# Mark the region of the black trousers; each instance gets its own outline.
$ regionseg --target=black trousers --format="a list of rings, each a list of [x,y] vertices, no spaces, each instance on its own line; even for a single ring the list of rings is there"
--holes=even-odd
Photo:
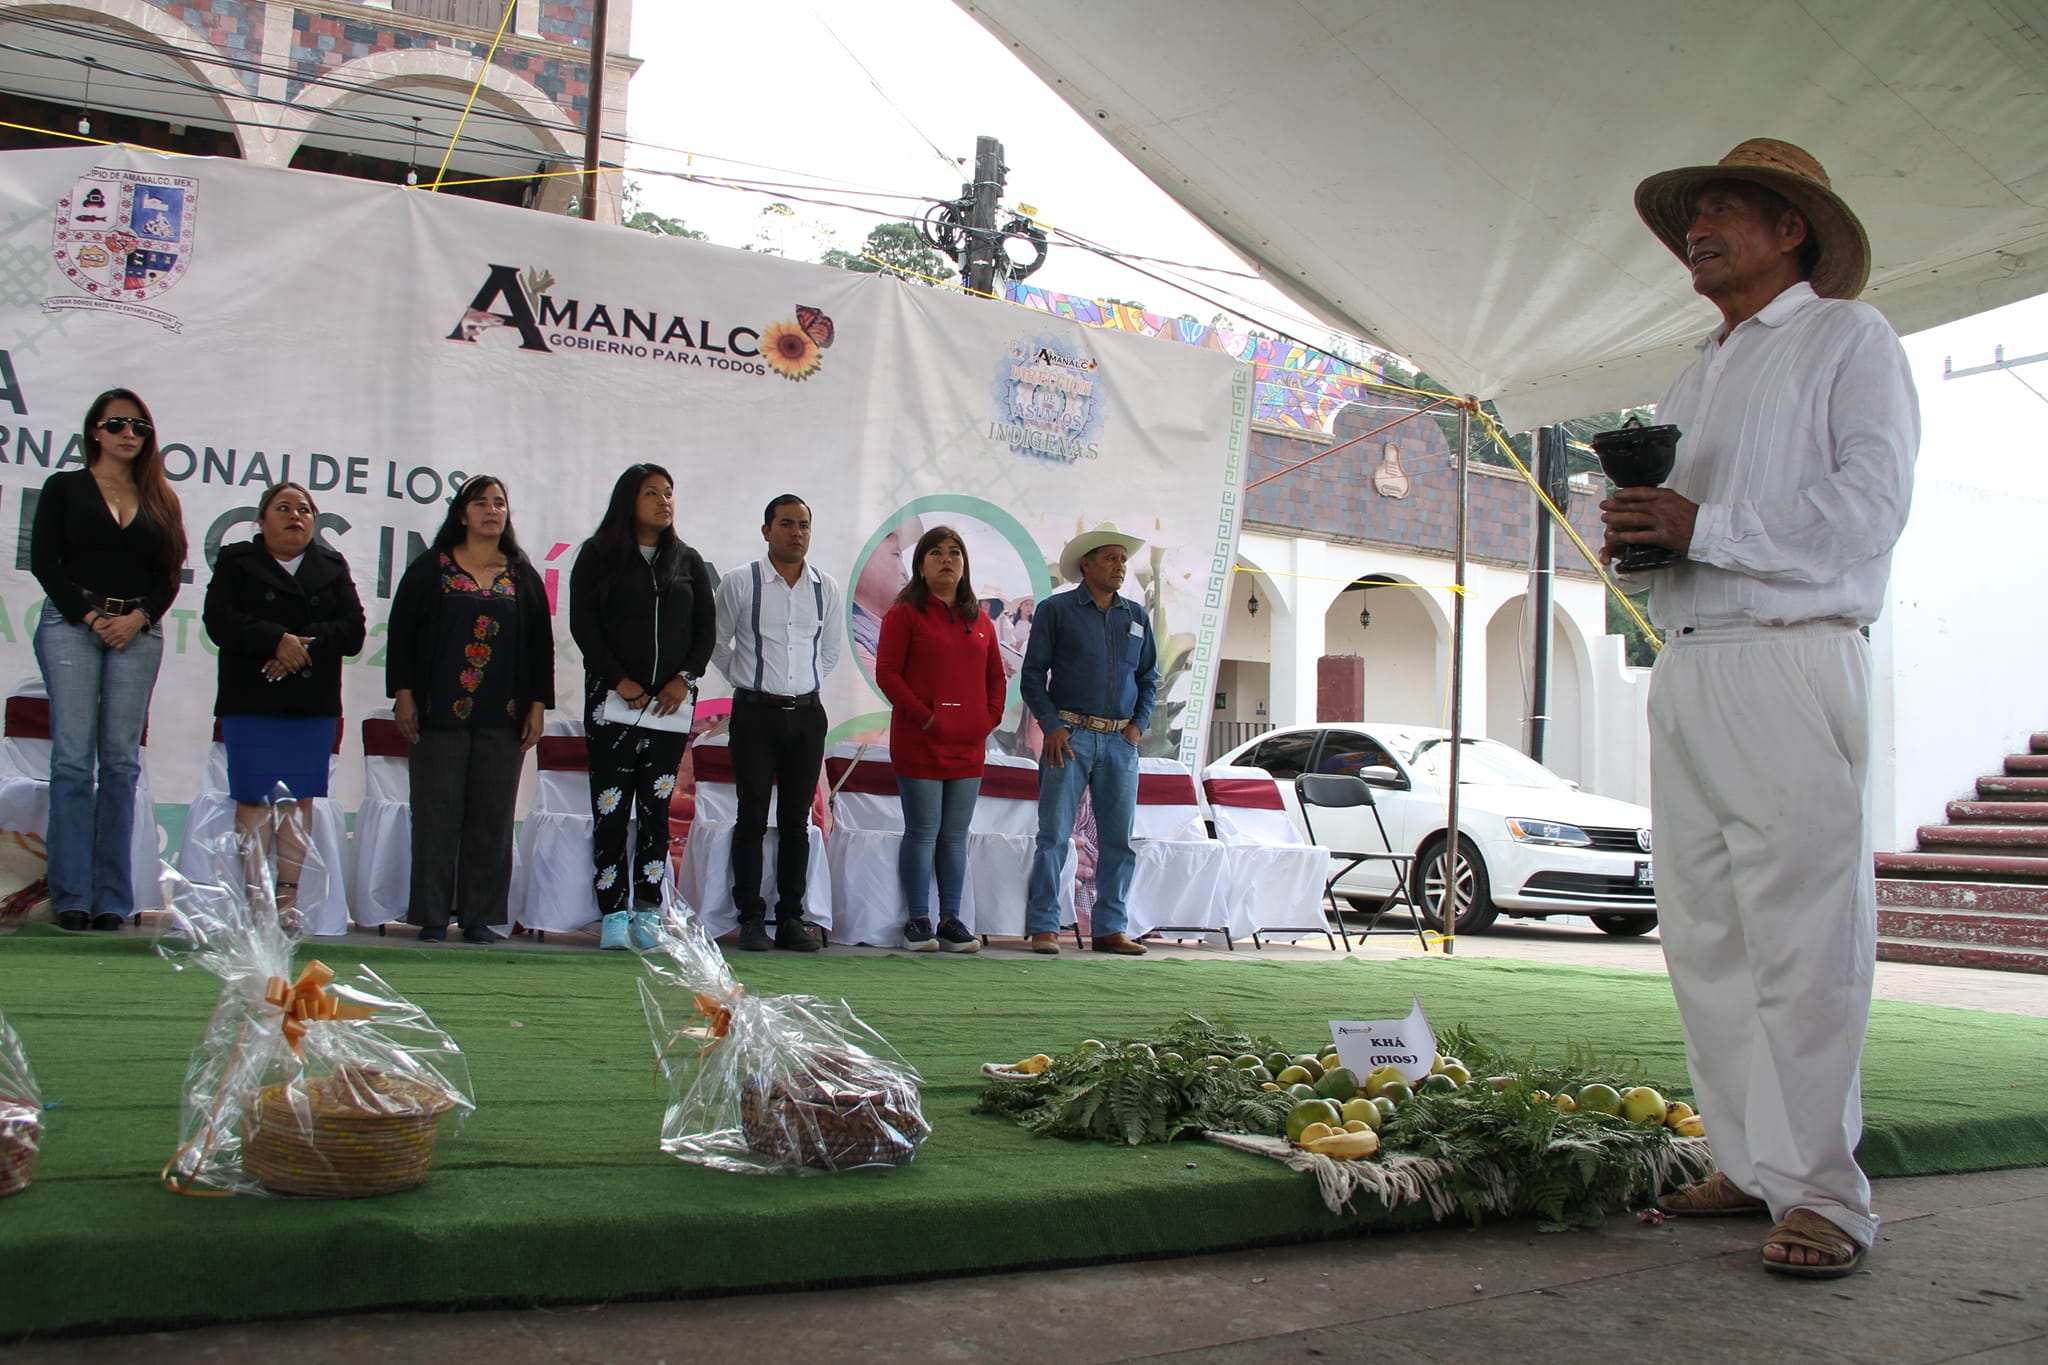
[[[741,919],[765,920],[767,910],[762,895],[763,851],[771,794],[776,796],[778,920],[801,920],[808,869],[808,834],[809,814],[823,760],[827,718],[822,704],[787,707],[735,698],[730,725],[730,755],[734,770],[738,816],[731,851],[734,903]]]
[[[464,929],[503,922],[508,918],[515,809],[524,754],[516,727],[498,726],[463,729],[424,729],[409,754],[412,851],[408,921],[422,927],[446,927],[454,917]]]
[[[654,909],[660,906],[663,874],[668,865],[669,813],[678,769],[689,739],[685,733],[604,723],[595,717],[604,695],[601,691],[585,708],[594,835],[595,889],[601,913],[610,914],[638,908]],[[634,829],[630,862],[628,858],[629,825]]]

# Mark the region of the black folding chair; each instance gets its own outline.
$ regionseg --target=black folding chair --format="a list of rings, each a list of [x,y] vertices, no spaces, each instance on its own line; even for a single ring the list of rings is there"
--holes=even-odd
[[[1335,886],[1338,881],[1359,866],[1369,862],[1389,863],[1396,874],[1395,890],[1372,915],[1360,935],[1361,941],[1372,932],[1386,912],[1398,905],[1407,908],[1419,932],[1422,923],[1410,889],[1415,855],[1393,851],[1370,785],[1357,775],[1304,773],[1296,778],[1297,795],[1309,843],[1319,843],[1313,829],[1312,809],[1343,809],[1364,807],[1371,811],[1383,845],[1382,850],[1330,850],[1333,865],[1340,863],[1326,881],[1326,895],[1332,916],[1349,947]]]

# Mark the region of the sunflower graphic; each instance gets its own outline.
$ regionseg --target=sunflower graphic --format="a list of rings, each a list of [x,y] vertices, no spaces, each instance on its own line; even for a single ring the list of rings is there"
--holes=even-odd
[[[794,321],[780,321],[771,324],[761,338],[760,355],[772,369],[790,381],[802,381],[817,371],[821,363],[821,351],[816,341]]]

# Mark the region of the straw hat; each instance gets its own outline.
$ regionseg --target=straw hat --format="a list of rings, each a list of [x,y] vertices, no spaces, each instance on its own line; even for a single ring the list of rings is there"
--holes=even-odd
[[[1811,281],[1815,292],[1825,297],[1856,298],[1869,280],[1870,252],[1867,234],[1857,217],[1831,188],[1827,173],[1813,157],[1799,147],[1776,139],[1758,138],[1740,143],[1716,165],[1686,167],[1650,176],[1637,186],[1633,200],[1641,218],[1681,261],[1688,261],[1686,238],[1700,191],[1707,182],[1717,179],[1748,181],[1775,191],[1801,211],[1820,246]]]
[[[1069,581],[1079,581],[1081,577],[1080,559],[1087,554],[1106,545],[1114,544],[1123,546],[1128,554],[1134,555],[1146,543],[1142,539],[1118,530],[1112,522],[1104,522],[1094,529],[1083,533],[1070,540],[1062,550],[1060,565],[1062,577]]]

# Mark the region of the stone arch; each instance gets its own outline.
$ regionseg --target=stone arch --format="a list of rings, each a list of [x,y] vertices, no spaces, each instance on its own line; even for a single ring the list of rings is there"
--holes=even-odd
[[[146,0],[100,0],[96,3],[41,3],[30,0],[8,7],[4,14],[42,15],[95,25],[129,36],[150,40],[154,51],[202,83],[233,130],[244,159],[251,159],[252,139],[260,138],[268,121],[266,108],[251,98],[238,73],[210,57],[216,49],[195,35],[195,30]]]
[[[1441,724],[1444,718],[1449,618],[1434,595],[1407,574],[1376,569],[1351,582],[1370,580],[1377,585],[1363,596],[1342,584],[1325,610],[1325,653],[1359,655],[1364,659],[1364,716],[1368,721],[1429,725]],[[1359,626],[1360,608],[1370,608],[1373,619],[1369,628]]]
[[[330,80],[306,86],[279,118],[275,145],[268,149],[267,159],[278,165],[289,165],[307,136],[327,113],[338,112],[351,100],[375,93],[400,91],[408,87],[432,87],[466,98],[482,72],[477,104],[522,118],[521,127],[537,142],[536,159],[581,162],[581,137],[548,125],[563,118],[566,112],[539,88],[514,72],[447,48],[435,47],[372,52],[321,73]]]
[[[1592,694],[1591,651],[1579,623],[1553,602],[1552,661],[1545,764],[1565,778],[1584,782],[1591,774],[1588,745],[1592,730],[1588,720]],[[1525,592],[1502,602],[1485,625],[1487,715],[1484,734],[1520,750],[1525,746],[1525,677],[1529,666],[1522,637],[1529,600]]]

